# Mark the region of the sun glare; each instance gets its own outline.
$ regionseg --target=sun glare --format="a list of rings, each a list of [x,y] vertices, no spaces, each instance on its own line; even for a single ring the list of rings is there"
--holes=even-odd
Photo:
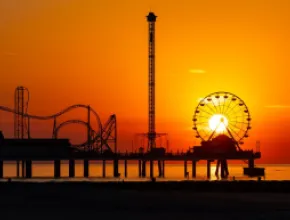
[[[209,121],[209,126],[212,131],[217,131],[215,132],[221,133],[225,131],[226,131],[227,125],[228,127],[228,122],[227,118],[223,115],[219,114],[216,114],[212,116]]]

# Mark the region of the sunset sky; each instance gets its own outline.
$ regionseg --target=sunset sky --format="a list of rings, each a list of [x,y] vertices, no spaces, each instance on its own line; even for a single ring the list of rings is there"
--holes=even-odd
[[[72,104],[90,104],[99,114],[104,124],[110,114],[116,113],[118,122],[119,148],[130,150],[134,133],[147,132],[148,92],[148,25],[145,17],[151,9],[158,16],[156,26],[156,122],[157,132],[168,132],[171,150],[187,150],[189,146],[200,143],[192,129],[192,117],[199,98],[220,90],[234,93],[243,99],[247,105],[252,116],[252,129],[245,143],[245,148],[254,148],[257,140],[261,142],[262,157],[261,162],[290,163],[290,98],[289,94],[290,52],[290,0],[174,0],[102,0],[0,0],[0,105],[14,107],[14,90],[19,84],[28,87],[30,94],[29,113],[39,115],[53,114]],[[51,137],[52,122],[42,122],[32,121],[32,137]],[[13,116],[7,113],[0,112],[0,128],[6,136],[13,136]],[[81,132],[84,137],[85,128],[70,126],[62,136],[70,138]],[[73,116],[85,117],[85,112],[77,111]]]

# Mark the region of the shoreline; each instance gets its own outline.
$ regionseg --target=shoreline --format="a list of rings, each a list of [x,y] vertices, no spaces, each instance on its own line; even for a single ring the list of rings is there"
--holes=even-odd
[[[208,192],[239,193],[246,192],[257,193],[261,192],[266,193],[290,193],[290,181],[287,180],[283,181],[272,181],[262,180],[258,181],[252,180],[205,180],[207,181],[201,180],[196,181],[192,180],[170,181],[136,181],[104,181],[100,182],[84,181],[72,181],[63,180],[59,181],[53,180],[49,180],[45,182],[38,182],[18,180],[9,180],[11,181],[0,182],[0,193],[5,194],[16,190],[20,193],[27,191],[32,192],[51,190],[59,191],[60,194],[69,193],[72,191],[86,192],[98,190],[111,190],[115,191],[124,190],[151,191],[175,191]]]
[[[156,220],[161,218],[172,219],[190,219],[194,218],[203,219],[233,219],[237,220],[252,219],[290,219],[290,181],[207,181],[153,182],[148,181],[144,182],[49,182],[42,183],[28,182],[18,182],[1,182],[0,185],[0,209],[3,216],[9,216],[10,219],[18,219],[24,216],[35,216],[42,219],[82,219],[95,217],[107,219],[124,219]]]

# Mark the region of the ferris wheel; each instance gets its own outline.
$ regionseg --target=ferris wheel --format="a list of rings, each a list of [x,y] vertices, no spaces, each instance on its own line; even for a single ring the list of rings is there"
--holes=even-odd
[[[196,138],[199,138],[203,141],[209,141],[218,136],[222,134],[226,135],[234,140],[238,144],[244,144],[243,139],[248,137],[248,133],[251,128],[250,121],[251,123],[251,119],[249,111],[244,101],[237,96],[229,92],[216,92],[210,94],[201,100],[195,110],[193,118],[193,130],[197,132]]]

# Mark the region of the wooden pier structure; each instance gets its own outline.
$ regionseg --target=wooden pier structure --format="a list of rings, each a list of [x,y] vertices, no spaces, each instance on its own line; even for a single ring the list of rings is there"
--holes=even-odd
[[[27,178],[32,178],[32,161],[54,161],[54,178],[61,178],[61,161],[68,160],[69,172],[69,177],[71,178],[75,177],[75,161],[83,161],[83,177],[87,178],[90,177],[89,169],[90,161],[102,161],[102,175],[105,179],[106,175],[106,166],[107,162],[112,162],[113,166],[113,177],[120,177],[119,166],[124,165],[124,172],[121,176],[128,177],[128,161],[138,161],[138,176],[141,178],[147,177],[154,178],[154,164],[158,165],[158,177],[165,177],[165,162],[172,161],[179,161],[184,163],[184,177],[189,178],[188,166],[190,162],[192,166],[191,172],[192,171],[191,175],[194,179],[197,174],[196,166],[198,161],[206,161],[207,167],[207,177],[210,178],[211,174],[211,166],[214,161],[222,161],[221,165],[220,174],[222,178],[228,175],[227,166],[224,162],[230,160],[239,160],[248,161],[248,168],[254,168],[254,160],[261,158],[261,153],[259,152],[254,153],[253,151],[245,151],[241,152],[237,152],[234,154],[224,155],[226,154],[221,155],[217,154],[197,155],[193,153],[175,154],[167,153],[162,156],[149,155],[151,153],[143,154],[135,153],[101,154],[90,152],[73,152],[66,155],[57,154],[53,155],[43,155],[39,154],[25,155],[26,154],[20,155],[14,154],[6,155],[0,154],[0,178],[3,178],[3,161],[22,161],[24,169],[21,176]],[[146,166],[149,162],[149,177],[146,171]],[[217,170],[219,167],[217,162],[217,164]]]
[[[149,152],[142,151],[127,153],[117,153],[110,151],[105,151],[101,153],[96,151],[87,151],[74,148],[71,145],[69,139],[4,139],[3,134],[0,140],[0,178],[3,178],[3,171],[4,161],[21,161],[22,169],[22,177],[28,178],[32,178],[32,161],[54,161],[54,178],[61,178],[61,161],[64,160],[68,161],[69,169],[69,177],[75,177],[75,161],[79,160],[83,161],[83,177],[90,177],[89,169],[90,161],[102,161],[102,176],[106,178],[106,163],[111,160],[113,164],[113,177],[120,177],[119,167],[123,162],[124,170],[124,177],[128,177],[128,161],[138,161],[138,174],[140,178],[145,177],[155,178],[154,171],[154,162],[158,164],[158,177],[165,177],[165,161],[179,161],[184,163],[184,177],[189,178],[188,166],[188,162],[191,162],[192,170],[191,176],[194,178],[197,174],[196,165],[198,161],[206,161],[207,167],[207,177],[210,178],[211,174],[211,164],[215,161],[217,161],[216,175],[219,175],[219,166],[221,178],[229,176],[227,160],[240,160],[248,162],[248,168],[245,172],[250,173],[255,167],[254,160],[261,158],[261,153],[250,150],[237,151],[234,147],[228,148],[217,147],[213,148],[209,145],[199,146],[194,147],[185,153],[167,153],[165,148],[155,148]],[[17,163],[17,177],[20,177],[19,172],[19,167],[20,163]],[[149,162],[149,175],[147,175],[146,166]]]

